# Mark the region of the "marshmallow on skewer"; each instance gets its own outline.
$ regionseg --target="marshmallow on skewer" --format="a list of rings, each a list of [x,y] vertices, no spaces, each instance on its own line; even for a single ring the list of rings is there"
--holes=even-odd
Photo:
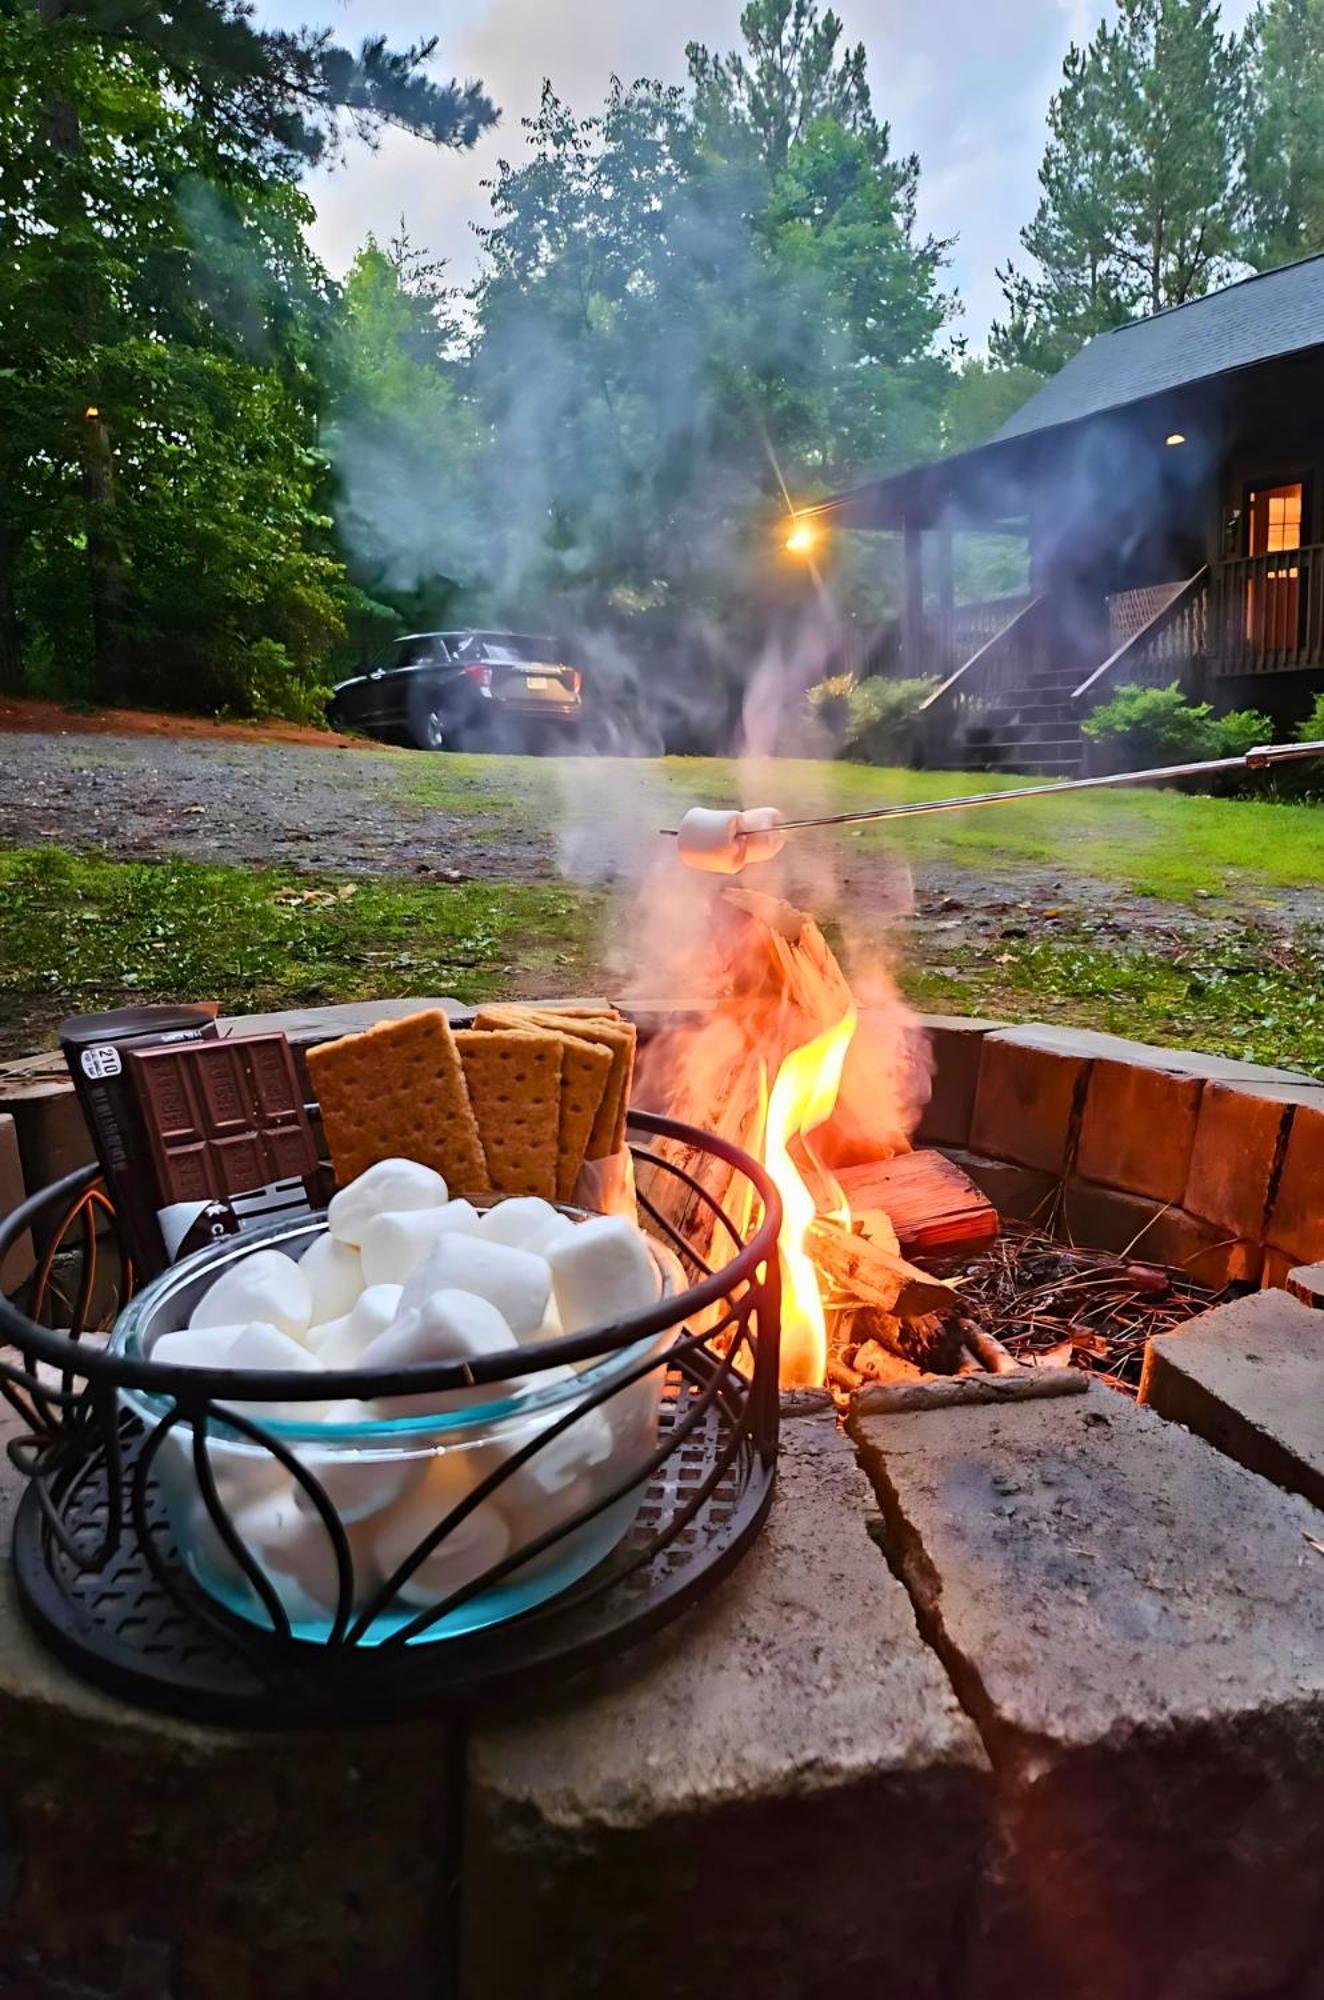
[[[603,1216],[578,1225],[571,1238],[552,1247],[548,1253],[557,1308],[567,1334],[626,1317],[656,1303],[660,1294],[660,1275],[640,1231],[624,1216]]]
[[[316,1238],[299,1261],[298,1268],[309,1287],[311,1298],[311,1326],[315,1328],[349,1313],[363,1290],[365,1281],[358,1251],[326,1232]]]
[[[459,1198],[439,1208],[381,1212],[363,1226],[360,1256],[365,1280],[371,1287],[385,1283],[403,1285],[423,1262],[441,1237],[448,1234],[477,1235],[480,1219],[477,1211],[469,1201]]]
[[[229,1325],[245,1326],[254,1321],[273,1327],[298,1341],[312,1324],[312,1299],[310,1287],[298,1264],[277,1249],[252,1252],[229,1266],[216,1280],[195,1307],[188,1322],[190,1330]]]
[[[390,1283],[367,1287],[348,1314],[310,1330],[306,1343],[324,1368],[330,1370],[356,1368],[362,1350],[392,1323],[399,1306],[401,1287]]]
[[[781,852],[785,842],[781,813],[776,807],[765,806],[745,810],[740,815],[740,829],[744,837],[744,861],[748,866],[772,860]]]
[[[361,1245],[363,1229],[373,1217],[388,1212],[436,1208],[446,1205],[449,1192],[444,1178],[433,1169],[407,1159],[389,1158],[374,1164],[333,1197],[328,1209],[328,1226],[333,1237],[357,1247]]]
[[[678,831],[677,848],[684,865],[703,872],[732,875],[739,873],[745,862],[745,842],[740,825],[741,817],[739,811],[693,808],[684,815]]]
[[[551,1273],[546,1258],[479,1236],[443,1235],[425,1260],[405,1283],[400,1309],[402,1315],[424,1303],[432,1293],[443,1290],[473,1294],[494,1306],[516,1339],[533,1334],[543,1323],[551,1290]]]
[[[394,1371],[422,1362],[471,1361],[493,1354],[516,1355],[519,1346],[502,1315],[489,1301],[463,1291],[442,1289],[425,1296],[417,1306],[403,1306],[394,1323],[363,1350],[357,1365],[364,1373]],[[371,1404],[375,1416],[387,1418],[419,1416],[477,1403],[501,1401],[529,1386],[525,1375],[513,1373],[496,1381],[447,1390],[434,1389],[415,1395],[384,1396]]]

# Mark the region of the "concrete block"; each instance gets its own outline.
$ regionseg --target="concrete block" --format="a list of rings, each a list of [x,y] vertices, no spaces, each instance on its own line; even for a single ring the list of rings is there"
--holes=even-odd
[[[65,1080],[7,1086],[0,1094],[0,1109],[13,1116],[25,1185],[32,1194],[95,1159],[92,1142],[71,1081]]]
[[[1287,1275],[1286,1289],[1292,1296],[1314,1309],[1324,1309],[1324,1263],[1294,1267]]]
[[[1321,1532],[1316,1510],[1116,1394],[1094,1384],[1084,1397],[860,1420],[856,1433],[884,1512],[889,1552],[912,1590],[921,1627],[941,1652],[990,1748],[999,1782],[1005,1844],[1000,1879],[987,1879],[979,1932],[958,1991],[987,2000],[1045,1994],[1083,2000],[1218,2000],[1285,1989],[1319,1948],[1319,1851],[1324,1838],[1324,1571],[1307,1538]]]
[[[909,1601],[867,1532],[872,1495],[829,1411],[795,1418],[784,1429],[778,1497],[762,1538],[714,1595],[661,1637],[553,1705],[513,1704],[478,1721],[471,1739],[465,1851],[461,1994],[468,2000],[535,1992],[541,2000],[712,2000],[832,2000],[846,1992],[886,1994],[893,2000],[946,1993],[960,1944],[955,1925],[985,1837],[989,1774],[984,1752],[939,1663],[918,1637]]]
[[[984,1036],[997,1030],[1000,1024],[972,1017],[921,1016],[920,1024],[928,1038],[934,1063],[929,1099],[922,1112],[916,1138],[922,1144],[964,1147],[968,1143]]]
[[[1262,1066],[1196,1051],[1160,1047],[1093,1030],[1048,1024],[1027,1024],[1001,1031],[1003,1039],[1087,1061],[1106,1060],[1165,1070],[1172,1073],[1210,1080],[1240,1081],[1255,1089],[1275,1084],[1305,1086],[1324,1094],[1324,1087],[1300,1070]]]
[[[1194,1282],[1217,1291],[1230,1283],[1255,1283],[1260,1275],[1263,1251],[1258,1241],[1232,1236],[1182,1209],[1073,1177],[1066,1184],[1062,1212],[1062,1232],[1073,1244],[1100,1249],[1180,1270]]]
[[[1090,1058],[1028,1039],[1025,1030],[1011,1029],[988,1035],[983,1043],[970,1138],[970,1151],[1059,1175],[1064,1170],[1078,1102],[1088,1075]]]
[[[1054,1199],[1060,1184],[1056,1175],[975,1154],[955,1147],[944,1147],[945,1155],[965,1171],[1003,1216],[1022,1221],[1035,1221],[1044,1227],[1049,1226]]]
[[[1229,1231],[1248,1238],[1263,1236],[1272,1178],[1289,1107],[1281,1095],[1234,1084],[1207,1083],[1201,1102],[1184,1201],[1190,1211]]]
[[[1172,1334],[1156,1337],[1147,1344],[1139,1398],[1161,1416],[1185,1426],[1248,1469],[1324,1507],[1324,1323],[1308,1305],[1282,1291],[1263,1291],[1204,1313]]]
[[[1293,1109],[1280,1178],[1272,1203],[1267,1233],[1274,1247],[1292,1254],[1295,1263],[1308,1263],[1324,1259],[1324,1109],[1301,1103]]]
[[[23,1202],[26,1193],[15,1123],[12,1113],[0,1113],[0,1218],[6,1217]],[[0,1293],[12,1295],[33,1270],[34,1251],[30,1232],[26,1230],[5,1259],[0,1260]]]
[[[1076,1164],[1082,1177],[1164,1202],[1180,1201],[1185,1192],[1203,1083],[1199,1078],[1173,1073],[1155,1066],[1101,1059],[1093,1063],[1086,1095]]]

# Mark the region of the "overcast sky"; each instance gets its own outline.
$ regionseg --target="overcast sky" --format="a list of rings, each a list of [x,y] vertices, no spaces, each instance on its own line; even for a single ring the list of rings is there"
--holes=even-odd
[[[582,114],[596,107],[612,74],[681,80],[690,38],[725,47],[736,41],[740,0],[426,0],[257,0],[262,17],[283,25],[325,21],[346,42],[384,31],[394,43],[439,34],[436,73],[480,78],[502,111],[501,124],[468,154],[451,154],[392,131],[374,153],[356,145],[334,173],[314,175],[310,190],[319,210],[314,245],[332,270],[340,275],[368,230],[390,235],[402,214],[416,244],[450,260],[458,279],[470,276],[476,256],[471,224],[486,213],[481,184],[500,157],[520,158],[524,144],[519,120],[535,109],[544,77]],[[866,42],[875,109],[891,122],[897,149],[918,151],[922,163],[920,222],[937,235],[956,236],[951,276],[965,303],[964,328],[978,346],[1001,303],[994,268],[1018,250],[1017,232],[1034,210],[1045,108],[1070,41],[1089,34],[1105,9],[1097,0],[837,0],[849,40]],[[1224,21],[1240,26],[1251,0],[1223,0]]]

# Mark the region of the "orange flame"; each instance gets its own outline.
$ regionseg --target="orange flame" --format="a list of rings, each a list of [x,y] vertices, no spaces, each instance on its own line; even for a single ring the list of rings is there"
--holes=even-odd
[[[826,1378],[827,1340],[823,1302],[815,1270],[804,1243],[819,1206],[789,1152],[791,1141],[804,1138],[831,1116],[839,1093],[845,1061],[856,1028],[857,1016],[853,1006],[833,1027],[785,1057],[768,1100],[764,1157],[768,1171],[782,1197],[784,1216],[779,1241],[783,1282],[781,1375],[782,1387],[818,1386]],[[835,1190],[847,1218],[849,1213],[839,1189]]]

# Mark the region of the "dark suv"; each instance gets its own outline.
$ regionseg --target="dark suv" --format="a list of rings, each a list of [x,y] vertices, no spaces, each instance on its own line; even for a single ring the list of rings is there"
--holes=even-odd
[[[334,687],[326,715],[332,728],[354,728],[376,736],[403,735],[421,749],[524,749],[543,746],[550,737],[573,741],[582,717],[582,672],[565,663],[564,652],[551,638],[510,633],[468,630],[411,635],[398,641],[370,669]]]

